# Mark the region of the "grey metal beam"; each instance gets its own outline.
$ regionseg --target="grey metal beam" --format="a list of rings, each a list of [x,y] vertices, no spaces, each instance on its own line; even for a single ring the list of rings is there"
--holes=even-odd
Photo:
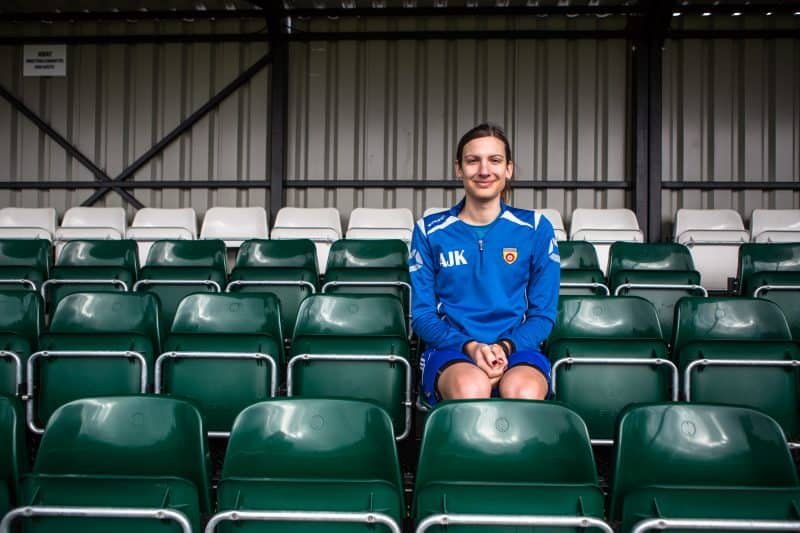
[[[114,183],[121,182],[131,177],[141,168],[200,120],[208,113],[270,63],[271,55],[269,52],[244,71],[188,117],[162,139],[114,178]],[[89,197],[82,205],[89,206],[93,204],[107,193],[111,186],[106,184]]]
[[[67,152],[67,154],[74,158],[93,173],[97,180],[103,182],[112,183],[111,178],[73,144],[56,131],[32,110],[0,84],[0,95],[4,98],[19,112],[33,123]],[[128,202],[136,208],[141,208],[144,206],[129,192],[116,187],[109,187],[119,194]],[[98,186],[98,182],[92,182],[94,187]]]

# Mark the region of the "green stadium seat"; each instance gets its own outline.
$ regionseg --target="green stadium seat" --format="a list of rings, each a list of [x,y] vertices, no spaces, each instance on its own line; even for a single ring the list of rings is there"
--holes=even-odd
[[[679,302],[676,312],[676,327],[673,351],[684,378],[683,388],[686,401],[744,405],[762,410],[777,421],[791,441],[800,440],[800,392],[798,388],[798,368],[800,364],[800,348],[793,340],[784,315],[776,304],[767,300],[742,297],[719,297],[709,298],[687,297]]]
[[[742,295],[768,299],[779,305],[785,314],[795,340],[800,340],[800,243],[773,243],[771,244],[743,244],[739,250],[738,284]]]
[[[416,477],[412,516],[419,532],[431,529],[450,532],[466,532],[533,531],[536,524],[535,531],[549,531],[580,530],[612,532],[604,521],[604,496],[599,484],[586,426],[575,412],[555,402],[489,399],[441,402],[429,415],[424,430]]]
[[[672,403],[633,406],[621,415],[617,430],[617,438],[610,490],[609,521],[621,523],[620,532],[639,531],[634,526],[649,524],[648,529],[691,530],[700,528],[699,522],[713,520],[739,520],[738,529],[763,530],[776,529],[758,526],[754,521],[783,521],[783,531],[796,531],[800,526],[800,487],[795,466],[779,425],[765,414],[745,407],[704,404],[684,404]],[[713,530],[735,531],[735,522],[718,522]]]
[[[291,338],[300,304],[307,296],[318,291],[319,285],[319,277],[315,244],[310,239],[289,239],[287,240],[254,240],[246,241],[239,250],[226,291],[239,293],[268,292],[275,294],[279,298],[283,332],[288,342]]]
[[[70,402],[53,413],[41,441],[32,472],[23,476],[21,506],[5,517],[4,525],[18,519],[31,532],[139,533],[182,532],[200,531],[201,515],[211,513],[208,455],[208,449],[201,415],[191,403],[183,400],[155,396],[140,395],[89,398]]]
[[[52,265],[52,251],[50,241],[45,239],[0,239],[0,289],[4,290],[15,289],[22,289],[39,291],[43,282],[49,278]]]
[[[225,286],[227,272],[225,243],[221,240],[163,240],[152,243],[145,266],[141,269],[140,278],[133,287],[133,291],[151,293],[157,295],[161,303],[162,320],[169,328],[181,300],[187,295],[198,292],[210,293],[221,292]]]
[[[673,243],[643,243],[615,242],[610,248],[608,277],[610,290],[616,295],[644,297],[655,306],[664,336],[668,339],[672,338],[674,306],[682,296],[708,296],[707,292],[701,285],[700,273],[695,270],[690,252],[684,245]]]
[[[558,245],[560,257],[560,295],[606,295],[610,294],[604,275],[599,265],[595,248],[591,243],[584,241],[559,241]]]
[[[161,331],[158,299],[154,295],[128,292],[95,292],[70,294],[61,301],[53,314],[49,328],[39,339],[39,351],[31,355],[28,362],[27,389],[27,416],[29,429],[39,434],[54,411],[63,404],[76,399],[106,395],[144,393],[152,379],[153,363],[156,355],[161,353]]]
[[[6,396],[0,396],[0,517],[4,516],[8,511],[17,505],[19,501],[20,489],[19,483],[22,475],[27,472],[28,467],[23,408],[18,398]]]
[[[170,332],[164,343],[164,353],[159,356],[155,365],[155,392],[188,398],[195,402],[205,418],[209,436],[224,437],[228,435],[236,415],[247,406],[275,395],[281,372],[285,364],[280,319],[279,304],[274,294],[193,294],[185,297],[179,306]]]
[[[2,291],[0,295],[0,395],[14,396],[23,392],[21,388],[25,378],[25,372],[28,359],[31,354],[36,351],[39,336],[43,326],[43,306],[40,295],[36,292],[30,291]]]
[[[236,418],[227,448],[218,489],[218,514],[211,519],[206,531],[246,533],[257,531],[275,531],[343,533],[375,531],[391,531],[399,533],[404,514],[403,495],[398,458],[390,419],[384,410],[370,403],[343,399],[293,399],[268,400],[247,408]]]
[[[316,294],[308,297],[301,303],[292,343],[292,352],[287,371],[287,392],[288,396],[344,397],[374,401],[388,412],[392,419],[398,439],[406,438],[410,430],[412,373],[409,358],[409,344],[400,300],[390,295],[360,295]]]
[[[334,242],[330,249],[325,276],[325,282],[322,288],[322,293],[353,294],[390,294],[400,299],[410,320],[410,303],[411,291],[408,267],[408,245],[398,239],[341,239]]]
[[[41,288],[43,298],[51,313],[57,306],[59,301],[68,295],[78,292],[114,290],[130,291],[136,281],[139,267],[136,242],[128,240],[76,240],[66,242],[63,246],[48,280],[44,281]]]
[[[555,398],[576,411],[586,423],[594,444],[612,445],[614,425],[618,413],[629,404],[639,402],[678,400],[678,371],[669,358],[667,345],[663,338],[655,308],[647,301],[638,297],[564,296],[559,299],[555,326],[547,342],[547,352],[553,364],[553,390]]]

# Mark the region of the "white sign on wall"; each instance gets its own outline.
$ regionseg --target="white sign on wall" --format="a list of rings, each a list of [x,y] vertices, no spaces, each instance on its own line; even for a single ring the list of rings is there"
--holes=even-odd
[[[23,75],[27,77],[32,76],[66,76],[66,45],[23,45]]]

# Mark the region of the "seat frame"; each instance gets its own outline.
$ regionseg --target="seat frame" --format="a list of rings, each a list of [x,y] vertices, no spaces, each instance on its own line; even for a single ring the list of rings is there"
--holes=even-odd
[[[714,366],[737,367],[777,367],[800,368],[800,360],[768,360],[746,359],[707,359],[703,358],[694,360],[685,367],[683,378],[684,388],[683,393],[686,402],[691,402],[691,378],[693,370],[699,367]],[[786,441],[790,448],[796,449],[800,449],[800,441]]]
[[[134,508],[112,507],[83,507],[27,506],[13,509],[5,515],[0,523],[0,532],[6,533],[10,531],[12,523],[19,518],[49,517],[76,518],[135,518],[159,520],[167,520],[177,523],[183,533],[192,533],[192,529],[189,521],[185,514],[173,509],[159,508]]]
[[[216,281],[207,279],[206,280],[172,279],[142,279],[135,282],[132,289],[133,292],[137,292],[140,287],[150,285],[204,285],[213,288],[218,293],[222,292],[222,288]]]
[[[23,381],[22,368],[22,364],[20,359],[17,353],[10,351],[4,350],[0,350],[0,359],[11,359],[15,367],[15,389],[19,395],[21,387]]]
[[[569,282],[564,283],[560,283],[559,288],[586,288],[594,290],[601,289],[604,293],[605,297],[610,295],[610,289],[606,284],[597,282],[585,283]]]
[[[510,515],[459,514],[458,514],[435,514],[427,517],[418,523],[415,533],[423,533],[433,526],[440,525],[444,526],[453,525],[492,526],[512,526],[523,527],[528,526],[541,527],[584,528],[590,527],[599,529],[606,533],[613,533],[611,526],[603,520],[591,517],[574,516]]]
[[[219,359],[264,360],[270,365],[270,397],[275,397],[277,392],[277,365],[274,356],[268,354],[256,352],[247,353],[245,352],[223,352],[171,351],[160,354],[155,362],[154,375],[154,394],[164,394],[162,387],[162,375],[164,362],[169,359]],[[223,438],[228,438],[230,435],[230,431],[207,431],[208,437]]]
[[[552,367],[552,393],[556,395],[557,372],[560,367],[565,365],[582,364],[597,364],[649,366],[655,366],[666,365],[671,372],[672,378],[672,401],[678,401],[679,387],[679,372],[677,366],[670,360],[663,358],[618,358],[596,357],[565,357],[556,361]],[[589,439],[592,445],[598,445],[609,446],[615,444],[613,439],[593,439]]]
[[[366,512],[361,513],[353,512],[291,511],[225,511],[214,515],[208,523],[205,529],[205,533],[214,533],[218,525],[223,522],[243,522],[247,521],[270,522],[320,522],[380,524],[386,526],[393,533],[401,533],[401,527],[387,514]]]
[[[384,361],[390,363],[398,363],[404,366],[405,372],[405,385],[403,405],[405,414],[404,431],[394,438],[398,441],[405,439],[410,434],[411,428],[411,418],[413,403],[411,397],[412,371],[410,362],[406,358],[395,355],[373,354],[312,354],[306,353],[293,356],[289,361],[287,366],[286,391],[287,397],[292,397],[294,384],[293,375],[292,371],[296,363],[303,361],[348,361],[352,362],[357,361]]]
[[[800,520],[796,521],[728,519],[682,519],[660,518],[653,518],[643,520],[635,524],[630,533],[641,533],[652,530],[686,529],[705,530],[738,531],[765,530],[770,531],[797,531],[800,527]]]
[[[36,425],[35,418],[35,363],[37,359],[51,357],[72,357],[85,358],[89,357],[102,358],[113,358],[136,359],[140,364],[140,391],[143,395],[147,390],[147,378],[148,372],[146,359],[140,352],[129,350],[124,351],[120,350],[47,350],[36,352],[30,355],[27,364],[27,392],[24,398],[26,402],[26,416],[28,428],[35,434],[44,434],[44,428]]]

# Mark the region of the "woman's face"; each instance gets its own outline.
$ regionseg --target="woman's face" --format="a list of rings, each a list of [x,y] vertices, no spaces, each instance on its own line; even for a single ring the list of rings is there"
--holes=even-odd
[[[495,137],[488,136],[474,139],[468,142],[463,149],[462,160],[455,165],[456,176],[463,180],[465,191],[468,198],[484,202],[499,199],[506,184],[506,180],[511,179],[513,172],[513,162],[507,160],[505,154],[505,146],[502,140]]]

